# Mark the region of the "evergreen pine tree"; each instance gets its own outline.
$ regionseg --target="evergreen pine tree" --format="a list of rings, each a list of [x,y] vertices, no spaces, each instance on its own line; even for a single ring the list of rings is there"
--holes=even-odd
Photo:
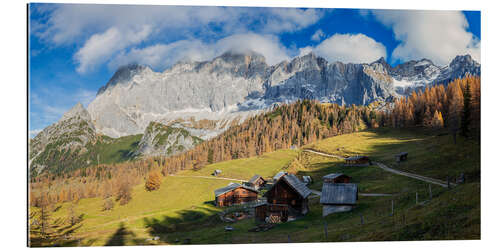
[[[461,118],[460,131],[461,135],[467,137],[469,134],[470,119],[471,113],[471,95],[470,86],[468,82],[467,82],[465,90],[463,94],[463,109]]]

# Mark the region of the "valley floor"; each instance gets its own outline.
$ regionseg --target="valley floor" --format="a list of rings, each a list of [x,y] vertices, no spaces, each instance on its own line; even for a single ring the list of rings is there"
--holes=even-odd
[[[77,212],[84,214],[82,227],[75,232],[74,238],[60,244],[89,246],[102,245],[171,244],[205,244],[238,243],[367,241],[394,240],[480,239],[480,147],[478,142],[459,138],[455,145],[451,136],[444,131],[398,130],[383,128],[329,138],[296,150],[280,150],[257,157],[228,161],[209,165],[197,171],[191,170],[179,172],[174,176],[165,176],[159,191],[147,192],[142,184],[134,188],[131,202],[123,206],[116,204],[112,211],[102,211],[103,199],[97,198],[80,200],[76,208]],[[318,194],[309,200],[310,211],[306,216],[295,221],[281,224],[266,232],[247,232],[256,225],[252,218],[229,224],[221,221],[218,215],[223,209],[213,206],[214,190],[236,180],[247,180],[255,174],[270,178],[281,169],[301,175],[310,175],[315,182],[309,187],[314,190],[322,190],[322,176],[334,172],[340,172],[351,176],[353,182],[358,184],[360,194],[357,207],[351,212],[333,214],[323,218]],[[366,167],[345,167],[342,160],[311,152],[306,149],[336,155],[366,155],[390,168],[439,180],[455,182],[455,178],[464,173],[466,183],[450,188],[417,179],[387,171],[374,165]],[[402,151],[409,152],[408,161],[396,163],[394,155]],[[68,215],[69,204],[65,203],[52,216],[61,217]],[[219,178],[208,178],[215,169],[223,170]],[[235,230],[229,233],[223,229],[230,224]],[[301,163],[289,165],[293,161]]]

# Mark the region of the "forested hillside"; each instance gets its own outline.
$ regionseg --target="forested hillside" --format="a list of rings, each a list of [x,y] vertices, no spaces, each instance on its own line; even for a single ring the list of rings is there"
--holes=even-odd
[[[323,104],[315,101],[305,100],[276,107],[272,111],[249,119],[240,125],[232,127],[222,134],[213,139],[201,143],[191,150],[171,157],[154,157],[116,164],[102,164],[98,166],[85,168],[70,173],[54,175],[47,174],[31,179],[31,204],[38,204],[42,198],[54,202],[101,196],[106,197],[125,192],[133,185],[138,183],[152,170],[160,170],[164,176],[185,169],[198,169],[208,164],[240,158],[246,158],[281,149],[300,147],[328,137],[355,132],[368,127],[412,127],[447,128],[453,132],[457,132],[468,137],[478,138],[480,113],[480,77],[467,77],[450,82],[446,87],[438,85],[395,101],[392,109],[379,104],[366,106],[341,106],[334,104]]]

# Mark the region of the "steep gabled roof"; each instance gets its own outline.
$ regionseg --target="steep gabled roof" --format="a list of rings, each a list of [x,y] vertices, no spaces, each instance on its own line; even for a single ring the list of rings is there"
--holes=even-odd
[[[284,175],[283,179],[294,189],[297,191],[302,198],[306,198],[312,193],[310,189],[301,181],[294,175],[292,174],[286,174],[288,175]]]
[[[283,180],[285,182],[294,190],[304,199],[308,197],[312,192],[311,191],[303,182],[298,179],[298,177],[292,174],[287,174],[283,173],[282,177],[277,181],[274,184],[263,196],[267,196],[270,190],[272,190],[279,182]]]
[[[251,183],[255,183],[258,179],[262,178],[263,180],[263,177],[257,174],[253,176],[249,181]]]
[[[278,180],[283,176],[286,175],[286,172],[282,171],[278,172],[273,178],[273,180],[277,181]]]
[[[358,189],[357,188],[357,184],[351,183],[323,183],[322,192],[320,200],[320,203],[325,204],[339,204],[354,205],[357,200]]]
[[[343,176],[350,177],[342,173],[332,173],[324,176],[323,175],[323,179],[335,179],[341,176]]]
[[[259,192],[258,191],[248,186],[243,185],[236,183],[231,183],[225,187],[217,189],[214,192],[216,197],[217,197],[228,192],[236,189],[241,187],[248,190],[255,192]]]

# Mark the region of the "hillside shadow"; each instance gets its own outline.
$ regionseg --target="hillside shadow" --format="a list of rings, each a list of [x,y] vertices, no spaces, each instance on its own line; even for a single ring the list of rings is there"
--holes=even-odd
[[[190,244],[192,239],[186,233],[206,227],[213,227],[222,223],[215,212],[219,211],[204,207],[193,210],[192,209],[179,211],[175,216],[164,216],[160,219],[154,218],[143,218],[144,224],[147,229],[149,234],[154,237],[158,237],[161,242],[172,244]]]
[[[136,236],[135,233],[132,232],[128,230],[127,229],[122,221],[119,227],[107,242],[106,242],[105,246],[124,246],[125,244],[125,240],[130,237],[132,237],[133,242],[134,240],[134,244],[137,244],[137,240],[133,238],[137,237]]]
[[[454,144],[453,137],[446,129],[438,130],[433,130],[420,128],[400,129],[394,129],[382,128],[380,129],[371,129],[366,131],[371,132],[365,135],[364,139],[373,141],[368,148],[365,148],[363,152],[354,152],[350,149],[332,150],[328,151],[324,150],[319,150],[323,152],[338,155],[365,155],[369,157],[374,161],[381,162],[392,168],[408,172],[443,180],[450,179],[453,183],[462,172],[465,176],[465,179],[471,182],[480,182],[480,169],[479,165],[480,147],[475,140],[460,138],[457,139],[457,144]],[[334,169],[334,161],[330,162],[319,163],[311,165],[313,173],[317,175],[316,179],[320,178],[330,170],[340,171],[343,167],[339,162]],[[408,152],[408,160],[398,163],[394,156],[401,152]],[[362,171],[363,168],[357,168],[349,167],[348,170],[355,175],[357,171]],[[306,170],[297,174],[311,174]]]

